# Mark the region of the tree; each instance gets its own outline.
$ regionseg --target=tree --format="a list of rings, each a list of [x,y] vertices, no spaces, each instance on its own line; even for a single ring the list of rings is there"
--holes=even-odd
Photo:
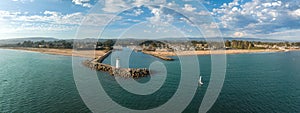
[[[96,46],[102,46],[104,45],[100,42],[98,42],[97,41]]]
[[[106,47],[110,47],[114,45],[116,43],[112,40],[108,40],[104,42],[103,41],[103,45]]]
[[[231,42],[228,40],[226,40],[225,45],[225,47],[231,47]]]

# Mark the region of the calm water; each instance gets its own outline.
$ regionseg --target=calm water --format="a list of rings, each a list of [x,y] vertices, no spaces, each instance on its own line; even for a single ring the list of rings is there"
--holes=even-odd
[[[238,55],[227,55],[227,70],[225,82],[221,93],[218,99],[209,112],[300,112],[300,52],[289,52],[285,53],[244,54]],[[66,56],[50,55],[30,52],[26,52],[10,50],[0,50],[0,112],[91,112],[83,102],[78,92],[73,78],[72,63],[72,57]],[[98,72],[98,77],[104,89],[114,101],[123,106],[128,108],[141,110],[158,107],[168,101],[176,91],[180,75],[180,63],[178,58],[174,57],[176,60],[172,62],[162,61],[156,58],[140,53],[132,53],[130,59],[129,67],[148,67],[154,61],[158,61],[164,63],[169,73],[163,86],[155,93],[146,96],[133,94],[121,88],[116,82],[114,78],[105,73]],[[195,96],[184,112],[197,112],[206,89],[207,85],[203,85],[202,87],[197,89]],[[210,74],[210,56],[199,56],[200,65],[204,83],[208,83]],[[153,77],[162,77],[160,76],[153,76],[136,80],[141,83],[145,83]],[[110,63],[110,58],[114,58],[114,55],[111,55],[103,62]],[[90,70],[82,66],[89,74]],[[125,62],[121,60],[122,65],[127,63]]]

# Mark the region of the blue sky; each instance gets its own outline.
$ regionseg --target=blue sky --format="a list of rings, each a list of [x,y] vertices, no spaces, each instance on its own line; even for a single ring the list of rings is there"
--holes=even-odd
[[[299,40],[300,32],[300,0],[206,0],[112,0],[18,0],[3,0],[0,4],[0,39],[31,37],[52,37],[65,39],[78,38],[98,38],[99,36],[107,38],[115,38],[121,36],[127,38],[151,38],[174,37],[180,37],[184,36],[193,37],[214,37],[219,36],[219,30],[224,37],[239,37],[262,38],[274,39]],[[98,35],[102,29],[105,29],[101,35]]]

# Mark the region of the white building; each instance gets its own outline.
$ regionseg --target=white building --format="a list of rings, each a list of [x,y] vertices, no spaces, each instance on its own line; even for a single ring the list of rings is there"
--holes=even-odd
[[[116,67],[117,69],[120,68],[120,59],[118,58],[116,58]]]

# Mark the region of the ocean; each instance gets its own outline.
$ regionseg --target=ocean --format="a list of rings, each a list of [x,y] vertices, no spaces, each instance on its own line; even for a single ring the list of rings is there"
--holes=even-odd
[[[104,90],[110,100],[126,109],[137,110],[144,110],[157,108],[164,105],[174,98],[174,94],[178,89],[178,85],[181,80],[181,71],[182,67],[180,65],[182,61],[177,57],[173,57],[176,61],[163,61],[157,58],[138,52],[133,52],[130,54],[122,54],[122,52],[116,52],[108,57],[104,62],[110,64],[114,65],[114,58],[119,55],[130,55],[130,58],[121,57],[121,66],[135,68],[151,66],[154,61],[158,64],[151,67],[168,72],[163,74],[134,80],[141,84],[146,84],[153,79],[155,84],[160,84],[160,80],[164,81],[158,89],[151,87],[148,89],[143,86],[139,90],[149,90],[153,92],[146,95],[140,95],[132,92],[132,88],[124,89],[122,85],[118,84],[118,80],[114,77],[104,72],[98,72],[93,76],[94,71],[81,65],[81,61],[85,60],[85,58],[74,57],[72,63],[72,57],[68,56],[53,55],[13,50],[0,49],[0,112],[88,112],[97,111],[92,107],[111,105],[104,101],[97,101],[101,104],[87,105],[84,103],[89,101],[85,99],[85,94],[93,93],[93,86],[85,86],[83,90],[79,88],[79,81],[87,77],[96,77],[99,82],[98,87]],[[220,95],[212,107],[209,111],[213,113],[218,112],[226,113],[229,112],[259,112],[263,113],[270,112],[300,112],[300,52],[294,52],[271,53],[256,53],[227,55],[227,67],[225,79]],[[200,67],[200,71],[204,85],[197,87],[196,92],[191,94],[193,97],[190,103],[184,103],[184,99],[176,101],[181,103],[170,103],[176,105],[186,104],[183,110],[185,113],[198,112],[203,97],[207,89],[210,80],[211,68],[211,57],[207,55],[205,56],[197,56]],[[107,107],[102,112],[109,112],[119,108]],[[74,65],[79,66],[81,71],[74,70]],[[75,76],[75,72],[84,73]],[[95,99],[104,96],[99,94]],[[183,67],[187,69],[193,67]],[[188,91],[190,87],[185,87]],[[173,109],[168,109],[165,111],[170,111]],[[196,72],[187,72],[192,74]],[[126,82],[127,78],[122,80]],[[87,90],[90,92],[81,92]]]

